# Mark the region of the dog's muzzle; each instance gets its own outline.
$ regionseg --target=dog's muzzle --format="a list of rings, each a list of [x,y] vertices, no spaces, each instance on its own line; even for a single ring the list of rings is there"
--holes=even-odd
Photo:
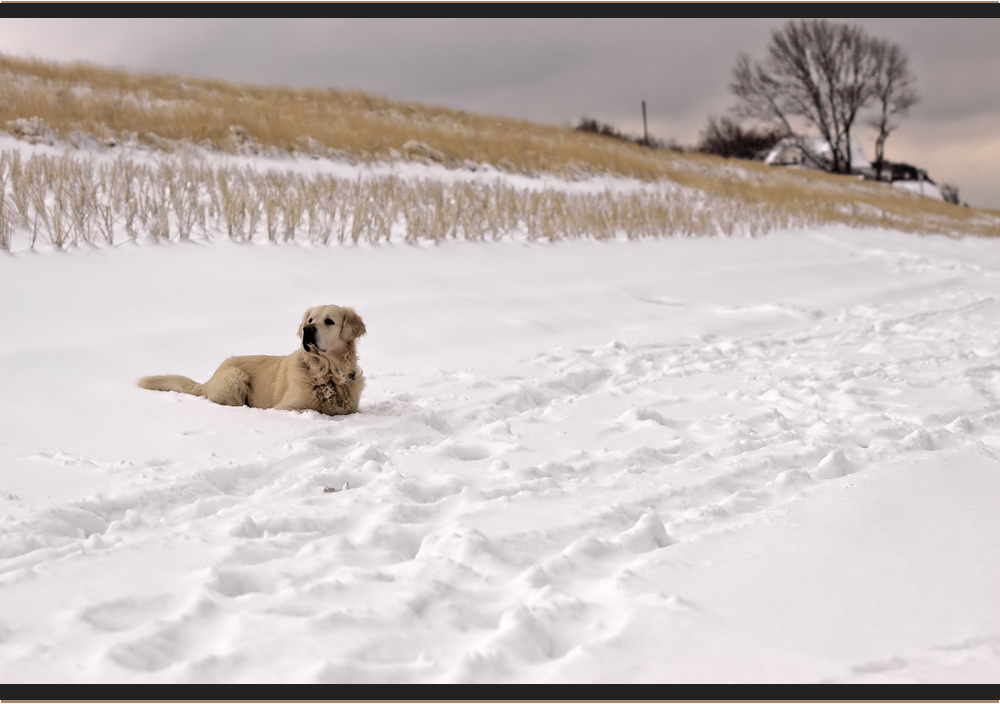
[[[303,328],[302,344],[305,351],[310,352],[310,346],[318,350],[318,346],[316,342],[316,327],[312,325],[308,325]]]

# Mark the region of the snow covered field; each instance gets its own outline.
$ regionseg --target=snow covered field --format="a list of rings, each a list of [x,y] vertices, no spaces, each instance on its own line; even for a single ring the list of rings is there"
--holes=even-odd
[[[3,254],[0,261],[0,682],[608,682],[1000,682],[1000,242],[831,228],[746,238],[464,243],[343,247],[187,242]],[[199,398],[138,389],[139,375],[173,373],[204,381],[229,354],[290,354],[302,311],[327,302],[355,307],[368,325],[358,349],[368,382],[358,415],[339,417],[218,406]]]

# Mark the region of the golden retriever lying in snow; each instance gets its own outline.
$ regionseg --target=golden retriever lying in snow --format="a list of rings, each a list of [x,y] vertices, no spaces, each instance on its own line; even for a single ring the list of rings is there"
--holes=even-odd
[[[223,362],[211,378],[204,385],[179,375],[143,377],[138,383],[141,388],[165,391],[175,391],[205,397],[218,404],[301,411],[314,410],[330,416],[357,412],[361,392],[365,384],[361,369],[357,365],[355,339],[366,332],[365,324],[353,309],[332,305],[311,308],[305,314],[298,330],[302,348],[285,357],[263,355],[232,357]]]

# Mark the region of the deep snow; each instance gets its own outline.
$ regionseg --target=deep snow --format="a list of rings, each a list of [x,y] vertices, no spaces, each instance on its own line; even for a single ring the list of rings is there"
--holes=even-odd
[[[0,256],[0,681],[140,682],[644,681],[937,682],[1000,680],[1000,353],[1000,242],[832,228],[740,238],[329,247],[214,242],[87,248]],[[368,325],[358,349],[368,382],[359,414],[343,418],[219,406],[198,398],[138,389],[138,376],[177,372],[203,382],[227,355],[291,353],[302,310],[325,302],[354,306]]]

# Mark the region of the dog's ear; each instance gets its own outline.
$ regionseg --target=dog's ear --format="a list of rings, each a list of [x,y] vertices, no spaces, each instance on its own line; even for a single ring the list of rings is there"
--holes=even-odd
[[[301,322],[297,332],[298,337],[301,341],[303,334],[304,328],[309,318],[312,313],[313,309],[309,309],[304,314]]]
[[[360,316],[352,308],[342,308],[342,328],[340,333],[340,337],[343,341],[348,342],[366,333],[366,327]]]

